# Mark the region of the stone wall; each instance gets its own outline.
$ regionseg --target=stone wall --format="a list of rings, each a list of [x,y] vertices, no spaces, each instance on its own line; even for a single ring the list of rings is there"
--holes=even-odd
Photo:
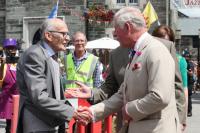
[[[2,42],[5,37],[5,1],[7,0],[1,0],[0,3],[0,47],[2,43]]]
[[[35,1],[29,0],[1,0],[0,3],[0,26],[2,30],[0,32],[0,41],[6,37],[10,37],[19,39],[23,38],[23,18],[26,17],[41,17],[48,16],[52,9],[55,4],[56,4],[57,0],[33,0]],[[72,35],[75,31],[80,31],[85,32],[85,21],[80,19],[83,13],[84,6],[82,0],[60,0],[58,14],[58,16],[64,16],[65,20],[68,24],[69,29]]]
[[[57,0],[5,0],[1,0],[0,3],[0,29],[1,27],[0,36],[0,41],[6,37],[13,37],[18,39],[23,38],[23,17],[33,17],[48,16],[54,5],[56,4]],[[104,4],[106,0],[85,0],[88,3],[84,3],[84,0],[65,0],[60,0],[58,14],[58,16],[64,16],[65,20],[68,24],[69,29],[72,35],[75,31],[81,31],[86,33],[87,35],[88,40],[93,40],[105,36],[105,28],[108,28],[113,26],[102,24],[98,24],[95,22],[91,22],[93,23],[80,19],[83,14],[85,7],[89,7],[93,5],[94,1],[97,4]],[[166,24],[166,1],[151,0],[151,2],[155,9],[159,17],[159,22],[160,20],[161,24]],[[143,0],[142,3],[145,3],[145,0]],[[145,7],[139,7],[142,9]]]
[[[151,2],[159,18],[160,23],[162,24],[166,24],[166,7],[167,9],[166,4],[166,0],[151,0]]]

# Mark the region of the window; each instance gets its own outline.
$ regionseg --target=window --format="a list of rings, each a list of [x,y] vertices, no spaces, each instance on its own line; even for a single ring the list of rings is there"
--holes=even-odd
[[[117,3],[125,3],[125,0],[117,0]]]
[[[138,0],[128,0],[129,4],[137,4],[138,2]],[[117,4],[124,4],[126,0],[117,0]]]
[[[138,0],[129,0],[129,3],[138,3]]]

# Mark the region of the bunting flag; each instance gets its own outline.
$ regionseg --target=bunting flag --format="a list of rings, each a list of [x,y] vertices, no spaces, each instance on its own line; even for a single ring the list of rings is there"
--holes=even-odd
[[[143,12],[143,14],[145,18],[148,30],[150,27],[154,22],[158,20],[158,17],[157,14],[154,9],[150,1],[149,0]],[[160,25],[160,22],[158,21],[158,25]]]
[[[57,16],[58,9],[59,1],[60,0],[58,0],[56,4],[51,11],[51,12],[48,17],[49,18],[56,18]]]

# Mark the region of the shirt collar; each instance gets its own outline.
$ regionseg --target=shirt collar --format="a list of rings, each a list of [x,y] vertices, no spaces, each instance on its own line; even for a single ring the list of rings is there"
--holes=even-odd
[[[75,52],[73,52],[73,56],[75,60],[80,60],[87,59],[88,55],[88,54],[87,50],[84,55],[80,58],[79,59],[75,56]]]
[[[46,49],[48,54],[50,57],[56,54],[52,48],[45,42],[43,42],[43,45],[45,49]]]
[[[134,47],[134,50],[137,51],[138,51],[139,48],[145,38],[148,34],[147,32],[146,32],[142,34],[137,41]]]

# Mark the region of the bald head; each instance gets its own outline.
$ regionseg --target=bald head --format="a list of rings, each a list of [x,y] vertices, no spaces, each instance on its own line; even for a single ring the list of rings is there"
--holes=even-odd
[[[136,27],[141,28],[145,28],[146,26],[145,20],[143,16],[143,15],[139,9],[132,7],[125,7],[121,9],[115,14],[114,19],[114,24],[117,25],[118,25],[122,28],[126,22],[128,22],[132,23],[136,25]]]

